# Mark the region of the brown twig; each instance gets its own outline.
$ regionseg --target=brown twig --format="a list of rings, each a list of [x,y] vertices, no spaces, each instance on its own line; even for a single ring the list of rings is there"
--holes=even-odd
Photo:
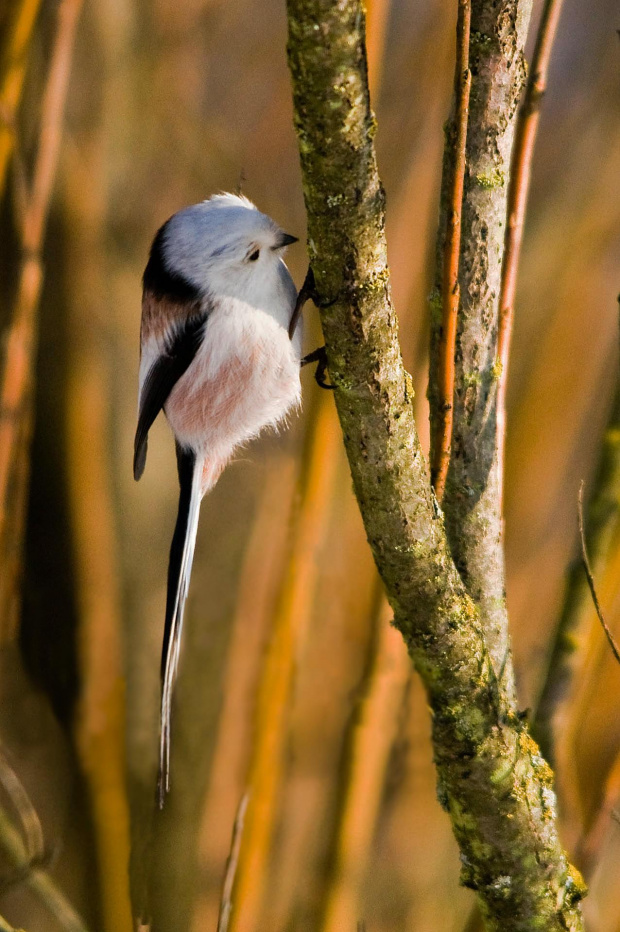
[[[580,540],[581,544],[582,561],[588,584],[592,597],[598,618],[602,626],[616,661],[620,664],[620,651],[616,643],[612,633],[605,620],[598,598],[588,556],[584,529],[583,506],[583,501],[584,481],[582,481],[580,486],[578,498],[578,516]]]
[[[443,251],[442,306],[442,326],[439,342],[438,381],[439,397],[437,426],[432,458],[431,477],[437,498],[441,500],[444,491],[450,458],[453,418],[453,398],[455,378],[454,360],[460,291],[458,278],[461,237],[461,217],[466,161],[466,147],[471,75],[469,68],[469,45],[471,14],[471,0],[459,0],[457,24],[456,62],[455,66],[454,163],[449,195],[449,206],[446,217],[446,232]]]
[[[20,237],[23,257],[13,318],[6,339],[6,356],[0,391],[0,542],[3,541],[10,501],[9,489],[12,467],[17,460],[20,437],[29,437],[29,432],[22,429],[32,415],[29,400],[36,339],[35,321],[42,283],[43,273],[40,256],[60,147],[62,121],[70,71],[72,52],[81,0],[63,0],[58,10],[58,26],[43,101],[39,145],[30,189],[21,219]]]
[[[15,147],[17,115],[22,93],[26,71],[29,49],[42,0],[23,0],[16,5],[6,32],[6,42],[0,53],[0,192],[3,192],[10,156]]]
[[[230,854],[227,862],[218,921],[217,932],[227,932],[232,908],[232,893],[238,864],[246,812],[250,794],[246,791],[240,802],[234,823],[231,844]]]
[[[540,105],[546,89],[548,70],[551,52],[562,5],[562,0],[545,0],[527,83],[517,123],[511,166],[507,211],[507,219],[500,293],[497,355],[499,375],[497,402],[497,441],[499,464],[500,495],[503,495],[504,458],[506,427],[506,397],[508,368],[518,270],[520,258],[525,215],[530,185],[532,160],[540,116]]]
[[[67,369],[66,444],[69,516],[74,547],[75,594],[78,613],[77,650],[81,687],[74,718],[74,738],[88,794],[100,874],[101,928],[107,932],[128,932],[133,928],[128,885],[129,841],[129,818],[125,772],[125,709],[122,655],[122,607],[116,519],[109,475],[109,418],[110,376],[98,298],[104,291],[105,274],[101,236],[105,204],[97,182],[99,166],[94,146],[87,157],[70,161],[64,184],[65,224],[74,232],[65,258],[71,297],[70,331],[72,336]],[[85,435],[90,434],[88,449],[84,444]]]
[[[2,566],[0,577],[0,643],[8,643],[14,640],[19,627],[20,607],[20,591],[23,568],[22,557],[22,548],[27,517],[28,492],[31,468],[30,449],[34,421],[30,411],[23,419],[16,445],[16,454],[11,470],[11,480],[10,503],[6,510],[6,522],[4,526],[0,562]]]

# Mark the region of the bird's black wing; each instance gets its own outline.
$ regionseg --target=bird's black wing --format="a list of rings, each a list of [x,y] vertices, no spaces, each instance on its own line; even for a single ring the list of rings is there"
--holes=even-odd
[[[177,382],[190,366],[202,342],[208,313],[204,312],[188,319],[181,327],[176,329],[164,353],[154,362],[145,379],[140,398],[140,408],[134,444],[134,478],[139,481],[145,468],[149,430],[157,416],[164,406],[172,390]]]

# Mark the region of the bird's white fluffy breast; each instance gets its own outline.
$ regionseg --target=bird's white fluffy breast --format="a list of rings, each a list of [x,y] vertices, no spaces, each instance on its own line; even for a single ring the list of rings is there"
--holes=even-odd
[[[273,315],[235,298],[221,298],[215,302],[206,324],[204,339],[190,367],[172,391],[165,408],[169,422],[179,442],[223,464],[231,455],[235,447],[257,435],[263,428],[276,426],[300,400],[299,354],[300,336],[291,342],[286,328]]]

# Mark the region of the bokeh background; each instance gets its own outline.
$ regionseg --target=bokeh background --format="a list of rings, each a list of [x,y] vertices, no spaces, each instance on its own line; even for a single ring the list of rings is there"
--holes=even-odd
[[[136,486],[131,468],[136,409],[141,278],[151,238],[172,212],[220,190],[241,190],[301,241],[287,258],[299,286],[306,272],[305,221],[287,67],[285,5],[268,0],[84,0],[74,43],[62,140],[44,248],[42,294],[32,321],[34,368],[18,412],[4,493],[0,576],[0,916],[27,932],[87,929],[128,932],[130,844],[133,895],[158,932],[215,930],[235,814],[248,787],[251,791],[237,876],[235,932],[356,932],[448,932],[476,928],[472,894],[458,886],[459,862],[448,819],[436,802],[428,708],[385,605],[355,502],[331,397],[303,371],[304,411],[278,436],[265,436],[238,455],[203,506],[185,632],[174,722],[172,788],[164,813],[153,818],[159,699],[159,668],[168,550],[178,502],[173,442],[162,417],[152,431],[146,475]],[[582,477],[594,494],[605,428],[609,456],[620,443],[620,419],[612,404],[617,385],[620,218],[619,15],[615,0],[566,0],[555,45],[536,154],[518,296],[509,392],[506,517],[508,599],[521,706],[535,708],[565,597],[567,568],[577,552],[576,494]],[[426,445],[427,296],[431,287],[443,137],[452,88],[456,4],[437,0],[369,0],[368,47],[380,171],[387,191],[389,257],[405,361],[415,377],[421,434]],[[576,612],[570,687],[557,711],[554,745],[564,840],[592,887],[584,908],[591,932],[620,931],[620,824],[620,674],[587,599]],[[18,8],[33,7],[24,79],[14,120],[2,106],[3,132],[18,130],[18,147],[7,161],[0,212],[1,372],[12,372],[10,335],[20,312],[20,180],[34,169],[61,2],[5,0],[0,9],[0,41],[5,49]],[[620,489],[606,472],[607,535],[596,551],[595,570],[607,621],[620,633],[620,533],[613,522]],[[316,312],[307,306],[307,352],[322,342]]]

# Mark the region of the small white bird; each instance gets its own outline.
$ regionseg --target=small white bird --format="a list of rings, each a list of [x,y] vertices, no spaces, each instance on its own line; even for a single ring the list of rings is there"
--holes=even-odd
[[[134,478],[140,479],[146,463],[148,431],[162,408],[175,436],[180,490],[178,514],[170,551],[162,665],[162,692],[158,796],[161,807],[169,787],[171,700],[178,665],[184,606],[187,596],[202,496],[212,488],[236,448],[259,434],[263,428],[277,425],[300,401],[301,329],[297,291],[281,255],[287,246],[297,241],[244,197],[224,193],[176,213],[157,231],[143,278],[138,422],[134,450]]]

